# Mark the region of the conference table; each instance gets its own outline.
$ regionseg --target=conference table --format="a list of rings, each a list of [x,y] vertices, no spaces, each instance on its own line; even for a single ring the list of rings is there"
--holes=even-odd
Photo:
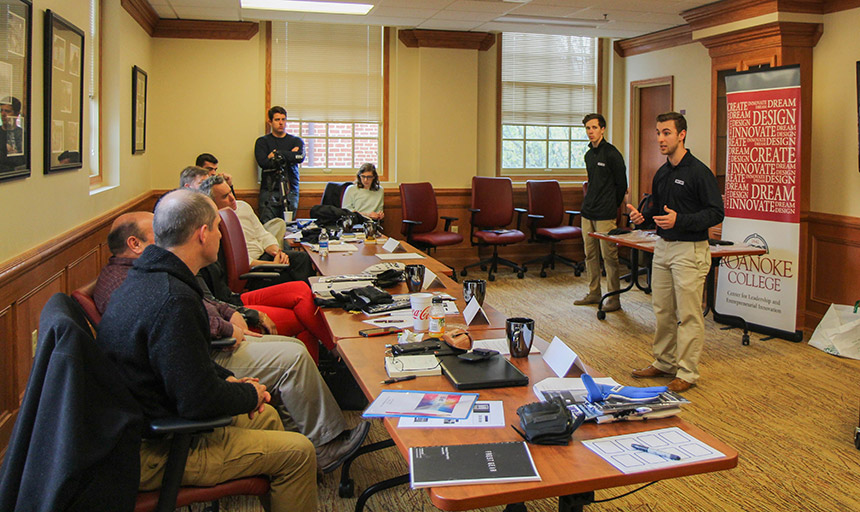
[[[533,482],[430,487],[427,491],[433,504],[443,510],[465,510],[507,504],[509,510],[526,501],[555,497],[559,498],[559,512],[580,511],[593,500],[596,490],[730,469],[737,465],[738,452],[711,435],[675,416],[670,418],[604,424],[584,423],[573,435],[572,442],[566,446],[528,445],[542,480]],[[669,428],[678,427],[722,453],[722,458],[685,463],[634,473],[622,473],[582,444],[584,440]],[[351,314],[340,309],[328,308],[323,310],[325,320],[337,344],[337,351],[346,363],[366,397],[372,402],[383,390],[401,389],[448,392],[456,391],[445,376],[425,376],[409,381],[387,385],[381,383],[388,377],[383,364],[387,345],[397,343],[396,334],[364,339],[357,331],[367,327],[364,314]],[[363,447],[356,456],[394,445],[407,460],[410,447],[476,443],[522,441],[512,428],[449,428],[441,430],[429,428],[399,428],[397,418],[384,418],[383,423],[392,439]],[[540,355],[534,352],[526,358],[510,358],[511,362],[530,378],[527,386],[478,390],[480,400],[502,400],[506,424],[518,423],[516,408],[537,400],[531,386],[546,378],[556,376]],[[469,326],[472,339],[504,338],[504,316],[485,302],[489,322],[480,326]],[[315,257],[311,254],[317,268],[333,275],[353,273],[357,265],[349,263],[350,258]],[[360,511],[371,496],[379,491],[409,482],[408,474],[379,482],[363,490],[354,509]],[[440,276],[441,285],[427,290],[444,292],[456,298],[461,312],[463,308],[462,287],[445,276]],[[352,481],[348,478],[351,460],[343,465],[340,492],[343,497],[352,496]],[[445,265],[428,257],[423,260],[409,260],[430,266]],[[534,345],[545,353],[548,343],[537,337]],[[392,293],[405,292],[405,285],[401,283]],[[599,372],[586,366],[590,375],[599,376]],[[447,323],[456,324],[458,319],[449,317]],[[575,369],[567,376],[576,377],[579,370]],[[374,255],[376,247],[367,251]]]
[[[646,285],[642,285],[639,280],[640,270],[640,252],[653,253],[659,236],[652,230],[635,230],[628,233],[613,235],[606,233],[592,232],[588,235],[602,240],[606,240],[631,249],[631,263],[630,284],[624,288],[604,294],[598,306],[597,319],[605,320],[606,312],[602,309],[607,298],[630,291],[634,286],[646,293],[651,292],[649,275]],[[719,244],[710,246],[711,263],[706,280],[706,306],[704,312],[705,317],[712,310],[716,319],[735,321],[743,327],[742,345],[749,345],[748,325],[745,319],[738,316],[723,314],[716,311],[715,300],[715,280],[716,272],[722,259],[726,257],[738,257],[765,254],[767,250],[742,243],[732,243],[728,245]]]

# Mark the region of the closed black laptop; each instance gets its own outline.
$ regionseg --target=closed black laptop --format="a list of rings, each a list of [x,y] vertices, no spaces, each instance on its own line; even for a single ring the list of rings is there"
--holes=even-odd
[[[439,357],[443,372],[458,390],[469,390],[502,387],[525,386],[529,381],[528,377],[501,355],[497,355],[489,359],[476,362],[465,361],[455,356],[447,356]]]

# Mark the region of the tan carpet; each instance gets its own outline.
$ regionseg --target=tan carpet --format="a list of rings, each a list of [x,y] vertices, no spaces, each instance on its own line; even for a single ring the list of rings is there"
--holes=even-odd
[[[736,448],[740,454],[739,466],[733,470],[660,482],[642,491],[618,500],[586,507],[593,511],[860,511],[860,452],[853,447],[853,432],[858,423],[860,361],[840,359],[808,346],[775,339],[761,342],[762,335],[752,333],[751,346],[742,346],[740,329],[723,331],[710,318],[706,319],[707,343],[702,359],[700,384],[685,394],[692,401],[681,416]],[[539,336],[550,339],[557,334],[591,365],[620,382],[635,385],[660,385],[663,378],[639,382],[629,378],[629,370],[649,364],[654,321],[649,297],[636,290],[622,296],[622,311],[609,313],[605,321],[596,320],[596,306],[572,306],[573,300],[585,294],[584,278],[576,278],[570,270],[556,270],[543,280],[531,271],[523,281],[503,270],[496,282],[489,283],[487,301],[510,316],[533,316]],[[405,473],[408,468],[396,450],[390,449],[359,458],[352,471],[358,493],[375,481]],[[404,486],[379,493],[370,500],[366,511],[436,511],[423,491],[411,491]],[[320,481],[321,511],[352,511],[356,500],[337,497],[338,472]],[[556,511],[556,499],[527,503],[529,511]],[[630,487],[597,491],[597,500],[630,491]],[[375,441],[387,437],[379,421],[370,434]],[[248,503],[231,506],[230,510],[254,510]]]

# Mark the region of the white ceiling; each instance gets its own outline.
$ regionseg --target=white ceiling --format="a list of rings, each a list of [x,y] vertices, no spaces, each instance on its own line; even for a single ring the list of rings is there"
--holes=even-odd
[[[615,38],[633,37],[684,24],[680,12],[709,3],[714,0],[441,0],[338,0],[356,3],[372,3],[375,7],[365,16],[337,15],[248,10],[241,8],[239,0],[148,0],[161,18],[240,21],[279,20],[391,26],[393,27],[469,31],[550,33]],[[493,21],[501,15],[519,15],[586,20],[603,20],[605,14],[608,22],[592,27],[573,27],[543,24],[499,22]]]

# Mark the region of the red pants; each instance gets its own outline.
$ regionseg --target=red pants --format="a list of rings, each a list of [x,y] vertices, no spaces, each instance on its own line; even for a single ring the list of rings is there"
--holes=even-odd
[[[318,339],[328,349],[334,349],[334,343],[323,321],[322,316],[314,302],[312,290],[304,281],[293,281],[263,288],[241,294],[243,305],[262,312],[269,316],[276,326],[279,334],[298,338],[307,346],[308,350],[314,361],[318,362]]]

